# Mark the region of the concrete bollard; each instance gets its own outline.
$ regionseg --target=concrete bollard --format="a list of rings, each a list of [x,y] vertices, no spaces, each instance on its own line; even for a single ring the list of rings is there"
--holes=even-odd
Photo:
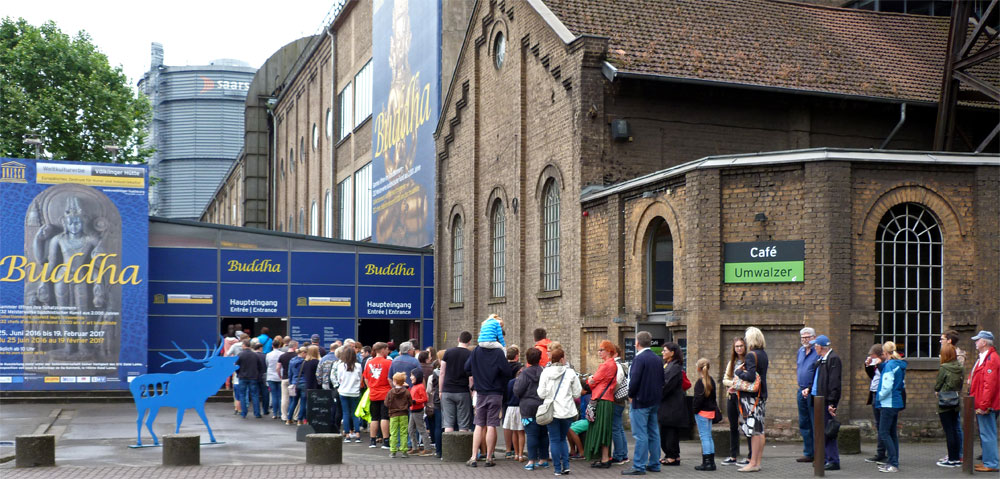
[[[200,435],[194,434],[170,434],[162,436],[163,444],[162,462],[163,466],[183,466],[200,465]]]
[[[306,436],[306,464],[323,465],[342,464],[343,444],[343,436],[340,434],[322,433],[314,433]]]
[[[712,430],[712,436],[716,453],[716,455],[725,458],[724,455],[728,455],[730,448],[730,431],[728,425],[713,425]]]
[[[854,425],[842,424],[839,430],[838,437],[838,449],[841,454],[861,454],[861,439],[860,426]]]
[[[473,433],[470,431],[452,431],[442,433],[442,460],[446,462],[466,462],[472,456]]]
[[[41,467],[50,467],[55,466],[55,435],[22,435],[16,436],[15,451],[15,468]]]

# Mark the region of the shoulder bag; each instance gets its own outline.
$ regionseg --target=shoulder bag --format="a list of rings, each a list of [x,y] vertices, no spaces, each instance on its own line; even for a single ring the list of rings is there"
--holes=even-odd
[[[616,378],[617,384],[614,394],[615,400],[621,401],[628,398],[629,386],[629,378],[627,369],[623,365],[618,363],[619,373]]]
[[[738,391],[747,392],[757,392],[760,387],[760,375],[756,372],[754,382],[749,382],[744,380],[734,373],[732,384],[732,388]],[[753,351],[749,354],[753,354],[756,361],[756,355]]]
[[[596,397],[592,396],[590,401],[589,401],[585,412],[585,416],[588,422],[594,422],[596,419],[596,405],[599,398],[603,397],[607,390],[610,386],[610,381],[602,393]]]
[[[301,372],[302,370],[300,365],[300,369],[294,380],[289,382],[288,389],[289,396],[297,396],[297,389],[296,384],[298,380],[301,376]]]
[[[546,398],[538,408],[536,415],[536,423],[539,425],[546,425],[552,422],[554,417],[554,399],[557,395],[562,382],[566,373],[564,372],[560,379],[559,383],[552,398]]]
[[[958,391],[940,391],[938,394],[938,405],[941,407],[954,407],[959,406],[960,399]]]

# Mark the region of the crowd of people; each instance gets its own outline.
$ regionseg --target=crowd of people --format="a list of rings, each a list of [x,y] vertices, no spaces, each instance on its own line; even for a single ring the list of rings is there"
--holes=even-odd
[[[442,432],[471,430],[474,440],[466,466],[494,467],[499,427],[504,435],[505,458],[523,462],[527,471],[551,467],[556,475],[570,474],[570,460],[586,458],[594,469],[629,464],[621,475],[641,475],[681,464],[679,442],[683,431],[695,427],[701,440],[702,458],[695,470],[716,471],[712,425],[723,421],[711,361],[702,357],[695,362],[695,383],[686,376],[682,348],[674,342],[663,343],[659,356],[652,349],[652,335],[644,330],[635,334],[635,354],[630,364],[623,361],[622,348],[605,339],[596,352],[601,362],[591,376],[574,371],[564,348],[541,328],[534,330],[534,345],[524,349],[505,343],[502,318],[492,314],[482,325],[474,348],[471,332],[460,332],[456,346],[439,351],[432,347],[417,351],[415,339],[397,345],[379,341],[369,347],[350,339],[323,347],[317,334],[303,345],[288,337],[269,337],[267,327],[255,339],[236,328],[222,345],[226,355],[236,356],[239,368],[233,378],[235,413],[246,418],[251,408],[257,419],[269,414],[289,425],[304,424],[308,389],[331,389],[338,406],[330,412],[348,442],[362,443],[362,433],[367,429],[370,448],[386,448],[392,458],[422,455],[441,457]],[[969,376],[964,379],[965,352],[958,348],[959,334],[950,330],[941,336],[940,369],[935,385],[940,419],[946,436],[947,454],[937,465],[956,468],[963,462],[959,398],[965,381],[974,399],[984,455],[976,471],[998,472],[996,423],[1000,402],[1000,365],[989,330],[973,336],[979,356]],[[732,338],[730,358],[722,372],[730,434],[730,450],[721,465],[739,466],[738,472],[760,472],[764,448],[768,381],[768,356],[763,332],[750,326],[741,337]],[[829,338],[808,327],[800,331],[801,346],[796,357],[799,424],[804,450],[797,462],[812,462],[821,453],[825,470],[840,470],[837,436],[843,365]],[[906,401],[905,379],[907,364],[891,341],[872,347],[863,367],[871,379],[869,398],[878,435],[876,454],[865,461],[876,464],[880,472],[899,472],[898,416]],[[825,449],[817,453],[813,443],[813,398],[824,402]],[[635,448],[630,460],[623,422],[624,410],[628,408]],[[740,435],[747,438],[747,457],[740,458]],[[690,408],[684,396],[693,387]]]

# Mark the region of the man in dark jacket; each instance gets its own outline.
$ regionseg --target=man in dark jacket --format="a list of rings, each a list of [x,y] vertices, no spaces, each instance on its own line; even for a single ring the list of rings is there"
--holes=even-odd
[[[507,383],[511,377],[510,367],[503,350],[499,348],[485,348],[478,345],[472,352],[465,364],[465,370],[473,380],[472,388],[477,394],[474,417],[474,430],[472,456],[469,462],[470,466],[474,466],[481,443],[486,442],[486,467],[494,466],[493,455],[496,443],[496,428],[501,425],[502,400]]]
[[[629,374],[629,397],[631,401],[630,417],[632,434],[636,441],[632,468],[621,473],[623,475],[645,475],[646,471],[660,471],[659,450],[660,441],[657,417],[664,380],[661,358],[650,349],[652,338],[648,331],[639,331],[636,335],[636,352]]]
[[[820,397],[825,398],[826,407],[825,412],[825,428],[836,417],[836,411],[841,395],[842,362],[838,355],[833,351],[829,338],[823,334],[810,341],[814,347],[818,358],[814,366],[813,382],[811,388],[806,389],[802,392],[810,397]],[[840,470],[839,450],[836,436],[826,438],[824,470]]]
[[[242,387],[243,394],[241,398],[241,417],[246,418],[248,411],[247,402],[252,401],[253,405],[254,416],[258,419],[262,417],[260,406],[259,389],[258,383],[261,375],[266,369],[266,364],[263,358],[247,346],[239,354],[235,363],[238,368],[237,372],[237,376]]]

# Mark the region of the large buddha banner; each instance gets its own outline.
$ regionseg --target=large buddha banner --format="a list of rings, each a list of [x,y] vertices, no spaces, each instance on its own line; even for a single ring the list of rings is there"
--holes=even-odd
[[[33,390],[72,389],[127,389],[128,378],[145,372],[147,333],[146,317],[147,303],[146,268],[148,260],[148,218],[147,173],[145,167],[0,158],[0,341],[0,389]]]

